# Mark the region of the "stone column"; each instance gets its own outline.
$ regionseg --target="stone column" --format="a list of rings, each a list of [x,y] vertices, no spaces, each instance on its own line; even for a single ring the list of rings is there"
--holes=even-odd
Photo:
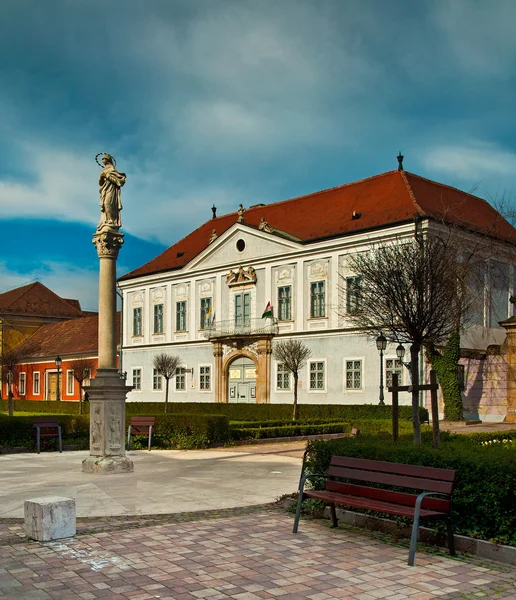
[[[506,330],[506,339],[502,346],[502,352],[505,352],[505,356],[507,365],[507,413],[504,422],[511,423],[516,423],[516,317],[514,316],[500,323]]]
[[[99,320],[98,343],[98,370],[88,389],[90,401],[90,456],[82,462],[82,471],[90,473],[121,473],[133,471],[133,462],[125,456],[125,403],[127,392],[133,388],[125,384],[116,368],[116,348],[117,344],[116,327],[116,262],[119,250],[123,242],[123,236],[116,227],[104,226],[93,235],[93,242],[96,247],[100,263],[99,280]]]
[[[257,344],[258,348],[258,368],[257,391],[257,403],[270,403],[271,371],[271,357],[272,347],[270,338],[258,340]]]
[[[214,342],[215,371],[215,402],[225,402],[225,394],[224,387],[225,379],[223,376],[223,348],[221,342]]]

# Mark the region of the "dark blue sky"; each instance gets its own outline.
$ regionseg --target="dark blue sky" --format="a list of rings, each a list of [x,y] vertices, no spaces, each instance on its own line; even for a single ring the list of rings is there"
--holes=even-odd
[[[120,274],[145,262],[211,216],[210,206],[215,202],[221,214],[260,202],[268,203],[345,183],[396,168],[398,149],[405,154],[405,169],[493,199],[503,197],[514,202],[516,163],[516,123],[513,116],[516,101],[516,4],[511,0],[423,0],[401,3],[397,0],[158,0],[140,0],[4,0],[0,5],[0,280],[0,292],[37,278],[63,296],[79,298],[85,308],[96,309],[97,258],[90,239],[98,219],[97,152],[113,153],[128,179],[123,191],[123,230],[128,235],[119,259]]]

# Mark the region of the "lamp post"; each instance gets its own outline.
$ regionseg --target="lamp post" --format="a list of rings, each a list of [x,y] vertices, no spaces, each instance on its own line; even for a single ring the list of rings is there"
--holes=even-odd
[[[383,355],[385,348],[386,350],[387,342],[385,335],[384,337],[381,331],[376,340],[376,344],[377,348],[380,353],[380,386],[379,401],[379,405],[385,405],[384,399],[383,372]]]
[[[61,400],[60,395],[60,369],[62,364],[62,360],[58,355],[55,360],[55,362],[57,369],[57,381],[56,396],[56,400],[59,401]]]

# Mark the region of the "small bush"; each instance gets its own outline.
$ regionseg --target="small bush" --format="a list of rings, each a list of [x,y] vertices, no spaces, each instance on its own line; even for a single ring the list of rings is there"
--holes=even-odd
[[[7,417],[4,415],[0,415],[0,447],[4,448],[11,447],[33,447],[35,438],[32,424],[34,419],[33,417]],[[85,438],[89,439],[89,417],[86,416],[56,415],[56,419],[62,429],[62,433],[63,443],[71,444],[78,443],[82,446]],[[49,438],[49,442],[54,446],[54,441]]]
[[[342,433],[350,428],[348,423],[339,422],[341,423],[313,424],[294,424],[272,427],[245,428],[239,429],[231,429],[231,435],[234,440],[256,439],[261,439],[281,437],[289,437],[311,435],[321,434]]]

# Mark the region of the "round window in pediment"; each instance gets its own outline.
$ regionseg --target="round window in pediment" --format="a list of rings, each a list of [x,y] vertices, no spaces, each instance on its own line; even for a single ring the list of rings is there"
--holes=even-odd
[[[241,252],[245,249],[246,245],[244,240],[243,239],[239,239],[236,244],[236,247],[239,252]]]

